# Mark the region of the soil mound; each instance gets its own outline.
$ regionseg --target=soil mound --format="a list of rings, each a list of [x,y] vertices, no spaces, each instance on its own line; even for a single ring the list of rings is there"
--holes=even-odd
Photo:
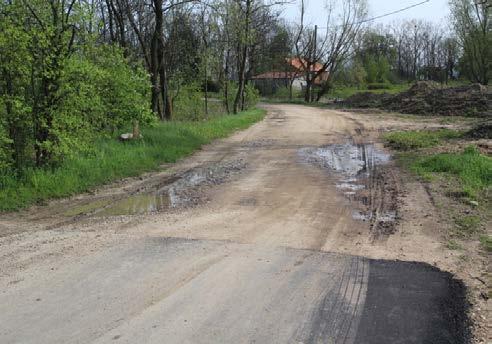
[[[461,116],[490,116],[490,106],[492,102],[492,92],[484,86],[478,84],[449,88],[444,88],[436,82],[416,82],[408,91],[393,95],[386,94],[360,93],[346,99],[344,104],[353,107],[358,107],[363,108],[374,107],[402,113],[415,114],[432,114],[450,116],[460,115]]]
[[[466,133],[466,137],[468,137],[474,139],[492,139],[492,122],[489,123],[483,124],[482,124],[472,129]]]

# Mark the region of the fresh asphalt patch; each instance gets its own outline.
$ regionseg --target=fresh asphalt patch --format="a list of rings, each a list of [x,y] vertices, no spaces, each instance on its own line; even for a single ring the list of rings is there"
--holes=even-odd
[[[399,343],[434,344],[471,343],[471,335],[468,316],[469,305],[466,298],[466,292],[464,284],[460,281],[453,278],[451,274],[424,263],[376,260],[369,260],[369,270],[368,285],[364,308],[358,328],[355,343],[380,344],[388,343],[395,344]]]
[[[467,306],[464,286],[450,275],[426,264],[375,260],[356,256],[301,249],[244,244],[223,241],[152,237],[125,243],[74,262],[65,262],[55,269],[35,277],[26,276],[24,280],[0,294],[0,343],[277,343],[389,343],[468,343],[470,338],[467,316]],[[70,276],[85,276],[81,280]]]

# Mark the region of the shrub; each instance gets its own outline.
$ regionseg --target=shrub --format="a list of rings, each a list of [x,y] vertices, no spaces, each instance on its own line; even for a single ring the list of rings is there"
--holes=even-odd
[[[252,108],[256,105],[260,98],[259,91],[251,84],[246,84],[245,89],[245,93],[244,110]],[[229,109],[232,111],[234,102],[236,95],[238,87],[236,82],[229,81],[228,86],[229,93],[228,102]]]
[[[260,95],[258,90],[251,84],[246,84],[245,89],[245,99],[244,110],[250,109],[256,106],[260,98]]]
[[[16,176],[0,175],[0,212],[17,209],[52,198],[68,196],[123,177],[136,175],[145,171],[156,169],[163,163],[175,162],[180,158],[190,154],[204,144],[208,143],[215,139],[224,137],[239,129],[245,128],[262,119],[266,111],[255,109],[233,116],[223,116],[199,122],[178,122],[174,121],[160,122],[153,126],[142,128],[143,139],[129,142],[121,142],[112,138],[99,138],[93,142],[93,149],[90,154],[79,152],[67,158],[57,166],[53,168],[31,168],[26,170],[21,179]]]
[[[55,140],[49,140],[45,142],[45,147],[53,154],[53,158],[59,160],[75,151],[89,149],[88,144],[96,137],[102,135],[109,135],[117,129],[129,126],[133,120],[138,120],[141,124],[149,123],[155,118],[150,109],[148,93],[150,88],[147,75],[139,68],[132,69],[122,54],[120,50],[113,47],[101,46],[83,54],[74,55],[68,60],[63,73],[60,91],[60,102],[54,111],[51,133]]]
[[[200,120],[205,118],[203,95],[198,84],[190,84],[189,85],[181,86],[177,94],[173,99],[173,119],[178,120]]]

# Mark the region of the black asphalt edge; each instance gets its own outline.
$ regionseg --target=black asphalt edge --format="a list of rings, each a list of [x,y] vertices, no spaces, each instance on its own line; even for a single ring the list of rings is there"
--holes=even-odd
[[[471,324],[469,316],[470,305],[467,299],[466,288],[463,282],[452,275],[426,263],[380,260],[374,260],[368,259],[369,269],[368,288],[364,307],[356,336],[355,343],[374,344],[396,344],[400,343],[431,344],[468,344],[472,341]]]

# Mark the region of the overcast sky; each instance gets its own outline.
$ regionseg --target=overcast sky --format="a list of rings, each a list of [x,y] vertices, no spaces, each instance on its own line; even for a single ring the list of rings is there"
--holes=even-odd
[[[449,12],[448,0],[430,0],[429,2],[397,14],[376,20],[374,23],[380,23],[385,24],[390,23],[396,20],[405,19],[423,19],[437,23],[446,23]],[[369,5],[369,17],[374,17],[404,8],[408,6],[422,2],[424,0],[367,0]],[[307,4],[306,18],[308,23],[313,24],[317,24],[320,26],[325,26],[326,16],[322,13],[325,12],[324,5],[327,0],[305,0]],[[295,20],[299,18],[299,7],[300,1],[296,0],[296,4],[286,5],[282,15],[289,20]]]

